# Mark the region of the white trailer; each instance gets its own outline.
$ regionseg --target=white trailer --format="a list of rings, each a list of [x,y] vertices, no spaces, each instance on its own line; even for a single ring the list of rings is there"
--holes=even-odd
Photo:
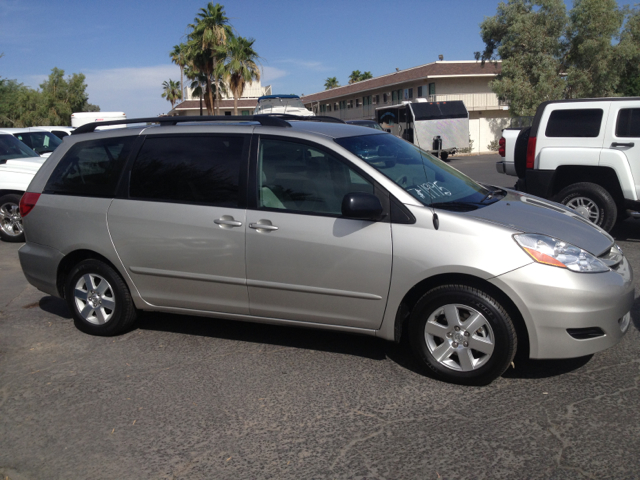
[[[377,108],[376,115],[378,123],[387,131],[406,140],[444,160],[458,151],[469,146],[469,115],[463,101],[429,102],[421,98],[414,102],[406,102],[402,104]]]
[[[88,123],[99,122],[104,121],[125,120],[127,115],[123,112],[77,112],[71,114],[71,126],[76,128]],[[110,126],[100,127],[100,129],[119,128],[119,124]]]

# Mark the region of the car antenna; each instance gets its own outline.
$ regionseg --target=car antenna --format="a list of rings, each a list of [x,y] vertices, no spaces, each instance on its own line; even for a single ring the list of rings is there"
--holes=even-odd
[[[432,216],[433,224],[435,230],[439,230],[439,218],[433,206],[433,198],[431,190],[431,186],[429,184],[424,160],[423,151],[420,145],[419,138],[414,131],[414,138],[417,140],[418,144],[417,144],[422,161],[423,168],[425,175],[426,185],[430,200],[430,206],[432,210],[433,218]],[[413,114],[412,110],[407,106],[406,108],[411,111],[412,116]],[[415,125],[415,118],[412,124]]]

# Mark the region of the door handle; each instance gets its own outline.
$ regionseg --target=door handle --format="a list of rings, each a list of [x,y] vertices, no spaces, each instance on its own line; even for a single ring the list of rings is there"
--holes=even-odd
[[[214,223],[222,227],[222,228],[227,227],[238,227],[242,226],[242,222],[234,220],[233,217],[229,216],[224,216],[219,219],[214,220]]]
[[[278,227],[270,224],[258,223],[251,223],[250,222],[249,227],[253,229],[260,230],[273,231],[278,230]]]
[[[626,143],[613,142],[611,145],[612,148],[625,147],[634,147],[634,142]]]

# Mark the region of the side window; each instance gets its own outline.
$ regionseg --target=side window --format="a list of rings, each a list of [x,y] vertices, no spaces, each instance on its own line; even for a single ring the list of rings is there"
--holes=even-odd
[[[133,136],[101,139],[76,143],[57,164],[47,183],[44,192],[49,193],[95,197],[110,197],[115,196],[115,192],[120,175],[133,143],[137,137]]]
[[[147,137],[132,167],[129,192],[130,198],[161,201],[237,207],[239,199],[239,177],[245,139],[245,136],[218,135],[198,136]]]
[[[640,109],[621,109],[618,114],[616,129],[616,137],[640,137]]]
[[[258,177],[259,208],[270,208],[300,212],[335,215],[341,215],[342,198],[348,193],[357,192],[373,193],[374,188],[372,184],[344,163],[325,151],[305,144],[282,140],[262,139],[259,148]]]
[[[551,113],[545,133],[546,137],[598,137],[600,129],[603,113],[603,109],[576,109],[574,110],[556,110]]]

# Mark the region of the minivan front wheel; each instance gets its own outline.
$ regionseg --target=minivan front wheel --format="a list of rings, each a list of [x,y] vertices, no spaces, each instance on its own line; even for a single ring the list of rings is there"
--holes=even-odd
[[[486,385],[504,373],[514,358],[517,346],[517,339],[515,329],[507,312],[499,302],[484,291],[464,285],[444,285],[427,292],[417,303],[411,315],[409,328],[412,351],[418,360],[442,379],[454,383],[472,385]]]
[[[126,331],[135,321],[137,313],[128,288],[125,282],[115,270],[104,262],[92,258],[81,262],[74,267],[67,278],[65,286],[65,298],[74,318],[74,323],[79,330],[89,334],[101,336],[111,336]]]
[[[8,194],[0,197],[0,237],[3,241],[10,242],[24,242],[25,238],[22,221],[19,209],[19,205],[21,196],[17,194]]]

